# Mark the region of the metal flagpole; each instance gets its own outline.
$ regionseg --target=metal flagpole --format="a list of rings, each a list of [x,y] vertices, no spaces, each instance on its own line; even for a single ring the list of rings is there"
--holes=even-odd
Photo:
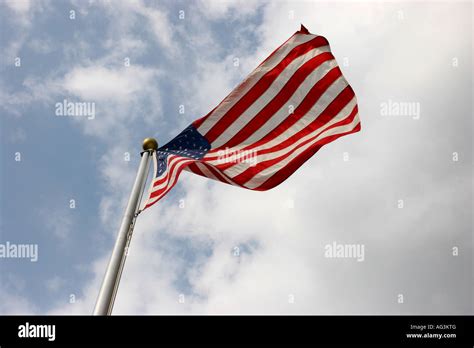
[[[144,189],[148,172],[150,159],[153,152],[157,150],[158,144],[156,140],[152,138],[146,138],[143,143],[143,150],[141,160],[137,174],[124,215],[122,221],[115,244],[102,284],[94,310],[93,315],[111,315],[121,276],[125,261],[141,199]]]

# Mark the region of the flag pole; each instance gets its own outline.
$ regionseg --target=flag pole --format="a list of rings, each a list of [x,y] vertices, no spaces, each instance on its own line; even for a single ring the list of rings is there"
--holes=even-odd
[[[150,159],[153,153],[158,148],[158,144],[156,140],[152,138],[146,138],[143,142],[143,150],[139,167],[136,177],[117,237],[101,287],[93,313],[95,315],[111,315],[125,261],[140,203],[143,193],[148,173]]]

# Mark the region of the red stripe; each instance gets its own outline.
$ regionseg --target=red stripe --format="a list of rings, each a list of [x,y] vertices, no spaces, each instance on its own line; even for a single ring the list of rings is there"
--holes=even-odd
[[[187,168],[193,172],[194,173],[204,177],[207,177],[199,168],[196,163],[197,162],[192,162]]]
[[[166,170],[166,175],[163,177],[157,180],[156,181],[156,176],[153,180],[153,187],[156,186],[165,181],[170,171]],[[166,164],[168,169],[169,162],[170,164],[172,160],[178,156],[171,155],[166,159]]]
[[[207,115],[196,120],[193,123],[196,129],[200,127],[207,117],[211,115],[214,111],[216,109],[225,101],[232,95],[237,93],[236,92],[240,89],[241,90],[247,84],[251,82],[251,80],[250,79],[246,79],[239,85],[228,94],[226,98],[225,98],[212,110]],[[249,76],[251,76],[255,70],[256,70],[260,67],[269,59],[289,41],[296,35],[299,34],[304,34],[300,31],[299,31],[294,34],[278,47],[261,63],[255,68]]]
[[[241,186],[236,183],[233,182],[233,180],[219,170],[214,167],[214,166],[206,164],[207,163],[202,163],[212,174],[218,178],[218,180],[224,183],[233,185],[237,186]],[[229,181],[226,180],[225,178],[229,179]],[[229,182],[230,180],[231,182],[230,184]]]
[[[258,151],[258,155],[269,153],[273,152],[278,151],[294,143],[305,136],[319,129],[332,120],[355,96],[353,91],[351,87],[347,86],[327,107],[316,119],[307,126],[300,131],[296,133],[282,142],[272,147],[264,149]]]
[[[157,202],[152,202],[154,203],[149,203],[145,206],[143,210],[144,210],[150,207]]]
[[[180,158],[180,159],[173,163],[171,167],[167,169],[167,173],[165,178],[161,180],[161,185],[162,184],[166,182],[166,184],[163,188],[157,189],[156,190],[156,191],[151,192],[150,197],[151,198],[158,196],[159,194],[168,184],[175,167],[186,161],[188,161],[191,159],[187,158]],[[159,183],[154,182],[153,187],[157,187],[160,183]]]
[[[193,163],[189,166],[193,165],[199,173],[197,173],[193,168],[193,172],[200,175],[204,177],[213,179],[217,178],[217,180],[227,184],[231,184],[226,180],[224,178],[224,174],[217,170],[212,166],[200,161],[199,162],[200,164],[206,167],[206,169],[210,171],[214,176],[215,177],[210,177],[205,174],[202,171],[197,165],[196,163]]]
[[[294,143],[299,139],[300,139],[323,126],[327,123],[341,111],[353,97],[352,89],[346,87],[328,106],[318,118],[305,128],[283,142],[271,148],[259,151],[259,155],[272,152],[278,151],[285,148]],[[292,150],[276,158],[258,163],[255,167],[250,167],[243,172],[234,177],[233,180],[239,183],[245,183],[261,171],[268,167],[281,161],[306,143],[307,143],[312,139],[309,139]],[[323,130],[317,134],[313,139],[323,132]]]
[[[189,163],[182,163],[186,161],[178,161],[182,164],[177,170],[175,176],[171,185],[169,180],[164,187],[152,192],[150,195],[149,199],[151,199],[159,196],[164,192],[166,192],[174,186],[177,181],[180,174],[185,167],[189,165]],[[186,158],[187,161],[192,161],[190,160]]]
[[[215,171],[209,166],[201,162],[199,163],[207,168],[206,169],[214,175],[214,177],[210,176],[208,176],[205,174],[203,174],[205,177],[216,180],[216,179],[221,182],[227,183],[228,185],[228,182],[227,182],[223,179],[221,175],[218,175],[218,173],[214,173]]]
[[[238,163],[240,163],[239,160],[232,160],[228,159],[223,162],[218,164],[210,164],[215,167],[222,171],[226,170],[226,169],[231,167]],[[219,159],[219,156],[213,156],[215,157],[204,158],[202,159],[203,163],[207,163],[207,162]],[[240,151],[236,151],[236,155],[238,155]],[[220,146],[217,150],[221,150]]]
[[[181,162],[188,159],[189,158],[186,158],[177,156],[174,158],[178,159],[174,161],[171,166],[168,166],[166,170],[166,176],[157,180],[153,183],[153,187],[155,187],[161,184],[167,180],[173,169],[173,168]],[[171,159],[170,162],[171,164]]]
[[[284,181],[296,171],[300,167],[311,157],[323,146],[335,140],[340,137],[353,133],[360,131],[361,127],[359,122],[354,129],[344,133],[337,134],[324,138],[317,142],[286,165],[261,185],[253,190],[262,191],[268,190],[278,185]]]
[[[267,62],[270,58],[271,57],[286,44],[295,36],[299,34],[303,34],[298,31],[296,32],[282,44],[277,48],[261,63],[260,64],[257,68],[263,66],[265,62]]]
[[[196,120],[192,123],[197,130],[205,120],[213,113],[215,109],[221,105],[223,101],[227,99],[234,91],[233,91],[222,101],[213,109],[207,114],[204,116]]]
[[[315,48],[327,45],[329,44],[325,38],[319,36],[311,40],[294,48],[288,54],[280,63],[267,73],[234,105],[230,109],[205,135],[206,139],[211,143],[230,125],[251,105],[262,95],[279,75],[293,60]]]
[[[200,175],[206,178],[208,178],[215,179],[212,177],[210,177],[203,172],[199,167],[197,164],[198,162],[194,162],[188,166],[189,169],[196,174]],[[204,166],[212,173],[213,171],[211,168],[211,167],[200,161],[199,161],[200,164]],[[218,180],[223,182],[228,183],[218,175],[217,175],[213,173]]]
[[[247,173],[247,178],[242,179],[246,182],[251,179],[260,172],[278,163],[288,157],[300,148],[310,143],[323,133],[333,128],[350,124],[353,120],[357,112],[357,108],[355,107],[349,116],[342,120],[328,127],[305,141],[294,148],[290,151],[276,158],[269,160],[260,162],[258,169],[252,173]],[[248,170],[244,171],[239,176],[250,171]],[[235,176],[234,180],[241,182]],[[328,136],[330,139],[333,136]],[[319,139],[317,143],[321,142]],[[309,150],[307,148],[304,152]],[[311,144],[310,148],[313,146]],[[322,138],[325,139],[326,137]]]
[[[291,145],[303,137],[319,129],[329,122],[333,118],[353,99],[354,93],[351,87],[347,86],[326,108],[316,119],[300,131],[294,134],[283,141],[269,148],[258,150],[257,156],[281,150]],[[248,180],[261,170],[260,168],[261,162],[259,162],[255,167],[251,167],[237,176],[242,175],[247,172],[248,172],[244,177]],[[215,166],[221,170],[225,170],[239,163],[226,163],[222,165],[217,165]],[[235,176],[233,179],[240,183],[247,181],[244,179],[238,179]],[[252,144],[244,149],[252,148],[255,145]],[[306,114],[306,107],[304,107],[304,111]],[[242,151],[248,151],[247,149]]]
[[[242,143],[246,139],[255,132],[269,120],[291,97],[309,75],[318,67],[323,63],[334,58],[334,56],[329,52],[325,52],[309,60],[299,68],[296,71],[278,93],[265,107],[238,132],[226,143],[221,147],[232,147]]]
[[[162,190],[160,190],[161,197],[155,201],[146,205],[144,209],[145,209],[151,206],[159,201],[164,197],[165,197],[166,193],[170,191],[172,187],[174,187],[177,182],[177,180],[175,180],[174,183],[168,186],[164,187],[164,189]],[[151,198],[150,196],[149,201]],[[178,174],[179,176],[179,173]]]
[[[341,70],[337,66],[328,72],[325,76],[314,85],[300,104],[296,108],[293,114],[289,114],[287,118],[274,129],[259,140],[242,148],[242,151],[258,147],[272,140],[283,133],[294,125],[307,114],[325,92],[338,78],[342,76]],[[206,157],[209,161],[218,159],[218,156]],[[217,152],[220,148],[218,149],[213,149],[211,153]],[[222,168],[219,164],[219,168]]]

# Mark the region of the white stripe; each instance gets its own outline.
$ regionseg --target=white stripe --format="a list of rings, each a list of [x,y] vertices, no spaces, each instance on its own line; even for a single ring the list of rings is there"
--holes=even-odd
[[[169,171],[168,171],[171,160],[175,159],[177,156],[172,155],[168,155],[166,159],[167,165],[166,170],[158,177],[154,177],[151,183],[151,186],[149,190],[148,198],[144,206],[145,207],[150,204],[151,201],[155,201],[155,200],[151,198],[151,194],[156,191],[155,187],[154,186],[155,182],[161,179],[162,179],[168,175]],[[154,175],[156,175],[158,169],[157,160],[156,163],[156,167],[154,167]]]
[[[196,164],[203,173],[204,174],[209,178],[219,181],[222,181],[217,177],[203,164],[199,162],[195,162]],[[228,183],[235,186],[239,186],[240,187],[242,185],[237,184],[224,175],[220,170],[214,167],[213,167],[219,174],[220,172],[221,177]],[[188,167],[183,170],[185,170],[190,167]]]
[[[171,179],[171,178],[175,173],[177,169],[180,165],[183,161],[184,162],[189,159],[182,157],[175,157],[177,158],[172,161],[170,166],[174,164],[175,163],[179,163],[170,171],[169,167],[167,171],[168,171],[169,174],[167,179],[165,181],[158,185],[153,188],[153,192],[157,191],[161,189],[166,186]]]
[[[196,165],[206,177],[213,179],[217,181],[220,181],[207,167],[202,164],[198,162],[196,162]]]
[[[254,189],[260,186],[272,176],[279,171],[292,160],[315,143],[320,140],[326,137],[333,135],[347,132],[355,128],[360,121],[357,114],[353,121],[348,125],[341,126],[333,128],[321,134],[316,138],[312,141],[297,150],[289,156],[283,160],[268,168],[262,171],[257,174],[252,178],[245,183],[244,186],[250,189]]]
[[[241,185],[236,183],[227,177],[223,172],[218,169],[214,167],[213,167],[216,171],[220,173],[223,179],[228,183],[232,185],[241,187]]]
[[[259,66],[236,88],[225,98],[207,118],[198,128],[198,131],[202,134],[206,133],[231,109],[240,98],[241,96],[246,94],[259,80],[265,74],[279,64],[282,59],[294,48],[311,40],[318,36],[312,35],[296,34],[268,58],[269,59]]]
[[[154,192],[162,190],[163,188],[165,189],[162,193],[157,196],[150,199],[150,202],[154,202],[164,195],[167,191],[167,187],[171,186],[171,183],[176,176],[180,168],[187,163],[193,161],[191,160],[186,160],[182,162],[181,162],[176,165],[172,171],[170,177],[164,182],[164,186],[162,183],[159,187],[155,187],[155,188]]]
[[[339,94],[343,90],[349,85],[343,76],[341,76],[333,82],[319,99],[315,103],[309,111],[293,125],[281,134],[271,140],[256,147],[249,149],[257,153],[262,150],[274,147],[302,130],[319,117],[320,115],[327,107]],[[241,151],[240,153],[236,154],[235,159],[236,161],[245,155],[245,151]],[[223,163],[221,158],[210,162],[215,165]],[[205,156],[215,156],[216,153],[212,154],[209,154]]]
[[[168,171],[170,165],[172,160],[176,159],[179,156],[172,155],[168,155],[166,161],[166,169],[159,177],[155,177],[152,181],[153,183],[163,178],[167,175]],[[155,171],[155,175],[156,173],[158,171]]]
[[[301,144],[310,139],[323,130],[328,128],[334,124],[348,117],[354,108],[357,104],[355,96],[351,101],[342,108],[340,112],[327,123],[322,125],[322,126],[308,134],[300,138],[295,142],[288,146],[276,151],[260,155],[259,156],[257,152],[256,163],[261,163],[265,161],[274,159],[286,154],[290,152]],[[225,170],[224,173],[231,177],[235,177],[249,168],[249,163],[241,162]]]
[[[273,100],[289,80],[296,72],[300,67],[310,60],[323,53],[330,52],[329,46],[323,46],[311,50],[305,54],[293,60],[278,76],[261,96],[257,99],[231,124],[211,143],[212,149],[223,145],[228,141],[249,122],[269,103]],[[338,65],[334,61],[334,66]],[[316,77],[320,76],[316,72]],[[286,115],[288,115],[288,111],[286,111]]]
[[[288,106],[292,105],[295,110],[298,107],[318,81],[322,79],[328,72],[337,66],[337,62],[335,60],[331,60],[325,62],[312,72],[298,88],[287,102],[269,119],[255,132],[251,134],[248,138],[244,140],[242,146],[255,143],[269,133],[274,129],[289,116],[289,111]]]
[[[221,182],[221,180],[210,171],[203,163],[199,162],[195,162],[196,166],[202,171],[205,176],[211,179]],[[231,180],[218,169],[214,167],[213,167],[221,176],[223,180],[232,185],[241,187],[242,186],[236,183]],[[190,170],[188,165],[188,167],[187,167],[182,170],[186,170],[191,172],[196,175],[196,173]]]
[[[171,177],[165,183],[169,184],[167,185],[167,189],[164,190],[161,194],[154,198],[149,200],[148,204],[152,204],[157,201],[167,193],[177,179],[178,178],[177,173],[179,172],[179,168],[190,163],[191,162],[196,161],[193,159],[189,159],[191,160],[186,160],[178,164],[177,165],[174,169]]]

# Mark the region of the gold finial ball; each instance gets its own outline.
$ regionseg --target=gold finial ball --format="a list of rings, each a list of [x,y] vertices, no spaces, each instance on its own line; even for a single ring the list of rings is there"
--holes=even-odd
[[[144,151],[153,150],[157,150],[158,148],[158,142],[153,138],[146,138],[145,140],[144,138],[143,144],[142,146]]]

